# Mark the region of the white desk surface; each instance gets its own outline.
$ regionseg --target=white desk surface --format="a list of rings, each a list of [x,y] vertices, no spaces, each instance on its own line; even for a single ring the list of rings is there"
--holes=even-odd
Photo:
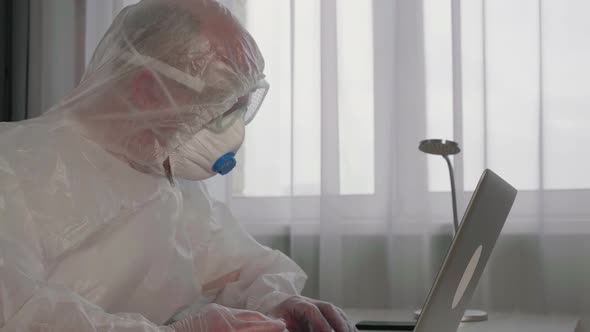
[[[489,321],[469,323],[462,323],[457,332],[510,332],[514,331],[523,332],[588,332],[580,328],[578,318],[572,316],[548,315],[538,315],[515,313],[489,313]],[[346,309],[344,310],[354,323],[363,320],[402,321],[413,320],[411,311],[389,310]]]

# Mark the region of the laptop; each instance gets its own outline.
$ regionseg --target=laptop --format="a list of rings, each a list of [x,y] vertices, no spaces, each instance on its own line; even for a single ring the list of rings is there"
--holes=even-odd
[[[416,322],[397,323],[393,322],[361,321],[356,326],[360,330],[403,331],[426,332],[455,332],[459,325],[473,294],[511,209],[517,193],[516,189],[491,170],[486,169],[483,173],[467,208],[459,228],[453,240],[423,307],[422,313]]]

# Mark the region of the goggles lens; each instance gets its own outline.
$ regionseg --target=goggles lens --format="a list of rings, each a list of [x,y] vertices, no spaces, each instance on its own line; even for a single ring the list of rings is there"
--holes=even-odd
[[[241,118],[247,126],[254,118],[258,112],[266,96],[269,89],[269,84],[263,79],[252,92],[246,96],[249,98],[245,106],[235,106],[227,112],[219,116],[205,126],[212,131],[223,131],[232,126],[237,119]]]

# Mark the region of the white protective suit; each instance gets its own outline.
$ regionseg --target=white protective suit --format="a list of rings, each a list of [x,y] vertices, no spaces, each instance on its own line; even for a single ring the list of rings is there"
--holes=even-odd
[[[0,331],[167,331],[163,324],[180,311],[196,302],[212,303],[266,313],[282,301],[300,292],[306,278],[304,272],[285,255],[262,246],[244,231],[223,204],[212,201],[201,183],[177,178],[172,181],[163,176],[168,172],[161,167],[168,159],[173,176],[177,158],[199,162],[201,147],[206,147],[197,134],[209,123],[231,108],[241,96],[250,95],[255,100],[263,69],[263,60],[252,38],[237,24],[219,28],[216,24],[231,15],[215,3],[202,0],[143,0],[140,4],[124,9],[102,40],[80,85],[58,105],[39,118],[12,124],[0,123]],[[167,102],[142,105],[133,100],[133,80],[139,75],[150,75],[158,85],[148,87],[164,96]],[[193,94],[192,98],[175,98],[188,91]]]

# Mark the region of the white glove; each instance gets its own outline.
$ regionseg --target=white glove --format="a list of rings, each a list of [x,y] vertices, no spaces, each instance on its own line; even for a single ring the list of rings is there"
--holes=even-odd
[[[257,312],[227,308],[216,304],[210,304],[194,315],[169,326],[176,332],[227,332],[234,331],[245,332],[249,331],[264,332],[281,332],[286,331],[286,326],[285,322],[279,319],[272,319]]]
[[[329,303],[315,300],[300,296],[293,296],[280,304],[270,312],[270,316],[285,320],[287,323],[287,328],[292,332],[329,332],[333,331],[338,332],[356,332],[357,330],[341,309]]]

